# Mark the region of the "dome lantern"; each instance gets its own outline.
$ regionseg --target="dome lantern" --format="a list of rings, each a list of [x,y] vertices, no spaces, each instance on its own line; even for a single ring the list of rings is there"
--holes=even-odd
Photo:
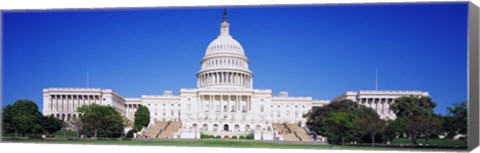
[[[223,19],[220,25],[220,35],[210,43],[206,50],[206,52],[201,62],[201,68],[197,75],[197,86],[200,88],[252,88],[253,74],[249,69],[249,62],[240,43],[231,36],[229,32],[229,24],[226,17],[227,13],[225,8],[223,15]]]

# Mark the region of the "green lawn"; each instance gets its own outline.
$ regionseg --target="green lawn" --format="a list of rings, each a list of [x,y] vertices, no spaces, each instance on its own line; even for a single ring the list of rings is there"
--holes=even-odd
[[[57,132],[50,134],[56,138],[77,138],[77,132],[73,131],[65,131],[65,133],[62,131],[57,131]],[[40,134],[35,134],[29,133],[24,136],[29,137],[40,137],[44,134],[38,133]],[[3,136],[6,137],[14,137],[14,134],[12,133],[5,134],[4,132]],[[21,137],[20,133],[18,136]]]
[[[6,138],[2,141],[7,142],[34,143],[74,144],[82,144],[105,145],[137,145],[160,146],[176,146],[199,147],[230,147],[253,148],[281,148],[304,149],[324,149],[357,150],[408,150],[413,148],[403,148],[381,147],[359,146],[334,146],[326,144],[294,144],[274,142],[258,141],[241,141],[219,140],[180,140],[182,141],[172,140],[149,141],[143,140],[54,140],[32,139],[18,139]],[[436,149],[427,149],[430,150],[438,150]],[[424,148],[419,150],[425,150]]]
[[[238,141],[216,140],[200,140],[196,141],[190,140],[181,141],[165,140],[157,141],[135,140],[54,140],[32,139],[13,139],[4,139],[3,142],[22,142],[43,143],[76,144],[114,145],[144,145],[167,146],[188,146],[197,147],[201,146],[206,147],[228,147],[265,148],[308,148],[315,149],[313,148],[324,149],[328,149],[333,147],[331,145],[321,144],[284,144],[269,142],[247,141]],[[343,146],[339,148],[344,148]]]
[[[465,140],[449,140],[433,139],[429,139],[429,143],[427,143],[431,145],[446,146],[464,146],[465,144]],[[411,140],[407,138],[400,138],[398,139],[394,139],[392,142],[392,144],[411,144]],[[425,141],[426,143],[425,139],[421,138],[423,139],[417,139],[417,143],[420,144],[426,144]]]
[[[73,131],[65,131],[65,134],[63,131],[59,131],[52,134],[52,135],[57,138],[77,138],[77,132]]]

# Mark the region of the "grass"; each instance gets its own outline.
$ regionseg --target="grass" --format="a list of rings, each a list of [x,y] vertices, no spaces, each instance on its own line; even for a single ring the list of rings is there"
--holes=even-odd
[[[283,144],[271,142],[245,141],[237,141],[215,140],[184,140],[180,141],[174,140],[162,140],[158,141],[152,140],[153,141],[139,140],[55,140],[33,139],[13,139],[4,139],[4,142],[39,143],[46,143],[69,144],[83,144],[106,145],[132,145],[165,146],[180,146],[203,147],[231,147],[254,148],[313,148],[324,149],[333,148],[329,145],[323,144],[314,144],[316,145],[308,144]]]
[[[58,131],[56,132],[51,134],[53,137],[58,138],[77,138],[77,132],[73,131],[65,131],[65,133],[62,131]],[[28,133],[24,135],[26,136],[24,137],[40,137],[44,134],[40,133]],[[12,133],[5,134],[5,133],[1,136],[6,137],[14,137],[14,134]],[[19,134],[17,135],[20,137],[23,135]]]
[[[52,134],[55,138],[77,138],[77,132],[73,131],[65,131],[65,133],[62,131],[58,131]]]
[[[465,144],[465,140],[452,140],[448,139],[444,140],[438,139],[429,139],[429,145],[447,146],[464,146]],[[394,139],[391,144],[411,144],[411,140],[407,138],[397,138],[399,139]],[[421,138],[422,139],[417,139],[417,143],[420,144],[426,144],[426,143],[425,139]]]
[[[34,139],[22,139],[4,138],[3,140],[4,142],[25,143],[41,143],[64,144],[81,144],[104,145],[133,145],[156,146],[174,146],[197,147],[218,147],[241,148],[277,148],[306,149],[328,149],[351,150],[409,150],[413,148],[403,148],[381,147],[359,146],[335,146],[327,144],[303,144],[283,143],[279,142],[257,141],[249,141],[247,140],[243,141],[221,140],[154,140],[90,140],[86,139],[82,140],[74,140],[58,139],[54,140]]]

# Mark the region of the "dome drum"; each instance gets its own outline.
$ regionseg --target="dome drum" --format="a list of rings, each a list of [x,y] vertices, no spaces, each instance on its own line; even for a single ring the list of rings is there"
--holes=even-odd
[[[224,87],[228,88],[233,87],[238,88],[236,87],[252,88],[253,74],[249,69],[249,62],[247,58],[244,53],[242,45],[231,36],[229,32],[229,28],[230,24],[226,20],[226,15],[220,25],[220,35],[208,45],[205,55],[201,62],[201,70],[197,74],[197,85],[199,88],[214,87]]]

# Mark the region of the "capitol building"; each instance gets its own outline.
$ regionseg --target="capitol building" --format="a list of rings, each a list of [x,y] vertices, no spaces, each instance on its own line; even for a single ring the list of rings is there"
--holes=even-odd
[[[253,87],[254,73],[249,69],[250,65],[245,51],[240,43],[231,36],[230,25],[227,21],[226,12],[224,12],[223,20],[220,24],[220,34],[208,45],[204,56],[201,60],[200,68],[196,75],[197,81],[197,88],[191,89],[180,89],[179,95],[174,95],[172,91],[166,91],[158,95],[144,95],[134,98],[126,98],[110,89],[86,88],[43,88],[43,115],[52,115],[67,122],[78,119],[79,115],[76,109],[84,105],[95,104],[112,106],[128,119],[133,120],[135,112],[139,105],[145,106],[149,109],[151,118],[149,126],[145,128],[140,132],[143,137],[152,138],[178,138],[199,139],[201,134],[227,137],[253,135],[255,140],[313,141],[306,126],[306,119],[302,116],[314,107],[322,107],[333,101],[348,99],[374,109],[382,119],[395,119],[395,114],[388,108],[395,98],[412,95],[419,96],[428,96],[428,92],[418,91],[385,91],[381,90],[359,91],[348,91],[330,100],[316,100],[311,97],[294,97],[284,91],[274,94],[271,89],[257,89]]]

